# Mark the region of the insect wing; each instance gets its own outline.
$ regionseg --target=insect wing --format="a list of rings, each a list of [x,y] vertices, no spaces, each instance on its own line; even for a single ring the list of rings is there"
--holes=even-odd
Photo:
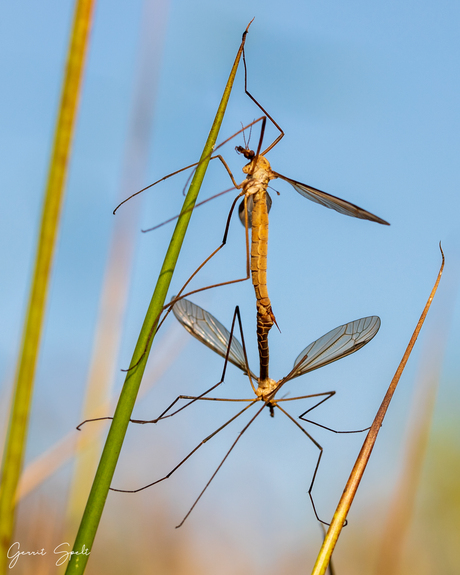
[[[388,222],[354,204],[327,193],[315,188],[288,178],[280,174],[275,175],[291,184],[298,193],[310,200],[326,207],[337,211],[342,214],[362,219],[368,220],[385,225],[390,225]]]
[[[353,353],[360,349],[370,341],[376,334],[380,327],[380,318],[376,316],[371,316],[362,318],[338,327],[319,338],[304,349],[295,360],[293,369],[285,379],[287,380],[297,377],[326,365]]]
[[[230,339],[230,333],[215,317],[205,310],[186,299],[181,299],[173,305],[173,313],[186,330],[202,343],[210,348],[222,357],[226,357],[228,346]],[[236,337],[233,334],[228,357],[228,360],[233,364],[241,369],[245,373],[247,373],[247,369],[242,346]],[[254,379],[257,379],[251,371],[250,374]]]
[[[251,194],[247,199],[248,221],[248,225],[250,229],[252,226],[252,221],[253,201],[253,197]],[[239,217],[241,222],[244,227],[245,225],[244,200],[239,205],[238,211]],[[272,200],[270,196],[267,191],[266,196],[267,211],[270,212],[272,205]]]

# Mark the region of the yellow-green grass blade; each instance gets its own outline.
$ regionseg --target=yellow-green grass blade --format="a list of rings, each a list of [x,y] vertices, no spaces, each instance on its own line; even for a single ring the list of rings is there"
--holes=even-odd
[[[33,386],[44,319],[47,296],[57,235],[72,141],[78,106],[93,11],[94,0],[78,0],[76,5],[63,85],[44,202],[33,276],[16,375],[11,413],[2,468],[2,478],[0,488],[0,574],[5,573],[7,568],[7,551],[11,543],[15,519],[15,496],[24,458]]]

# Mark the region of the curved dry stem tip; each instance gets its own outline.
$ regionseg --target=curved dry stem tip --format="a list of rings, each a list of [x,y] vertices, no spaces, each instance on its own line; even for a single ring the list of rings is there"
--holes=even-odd
[[[248,32],[250,26],[255,19],[255,17],[253,17],[251,21],[248,24],[243,34],[242,38],[244,41],[244,39]]]
[[[441,241],[439,241],[439,247],[442,257],[442,266],[444,266],[445,260],[445,256],[442,248]]]

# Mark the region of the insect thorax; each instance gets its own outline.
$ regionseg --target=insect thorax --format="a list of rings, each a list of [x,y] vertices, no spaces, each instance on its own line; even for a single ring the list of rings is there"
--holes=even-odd
[[[272,171],[270,164],[264,156],[260,155],[258,157],[253,159],[247,164],[243,168],[244,173],[248,174],[248,180],[253,180],[261,183],[266,186],[270,180],[276,177]]]
[[[265,398],[273,392],[278,386],[278,382],[270,378],[263,380],[259,380],[258,387],[255,393],[260,397]]]

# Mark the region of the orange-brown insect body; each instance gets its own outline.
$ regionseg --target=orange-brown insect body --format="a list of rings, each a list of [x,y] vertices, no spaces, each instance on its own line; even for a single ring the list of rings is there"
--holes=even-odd
[[[253,196],[251,254],[251,274],[257,301],[257,333],[260,362],[260,381],[268,380],[269,351],[268,346],[268,334],[275,321],[267,288],[267,261],[268,239],[268,211],[266,198],[268,183],[277,176],[272,171],[268,160],[262,155],[255,157],[253,152],[246,150],[245,156],[252,159],[242,170],[248,176],[242,184],[242,188],[246,197]]]

